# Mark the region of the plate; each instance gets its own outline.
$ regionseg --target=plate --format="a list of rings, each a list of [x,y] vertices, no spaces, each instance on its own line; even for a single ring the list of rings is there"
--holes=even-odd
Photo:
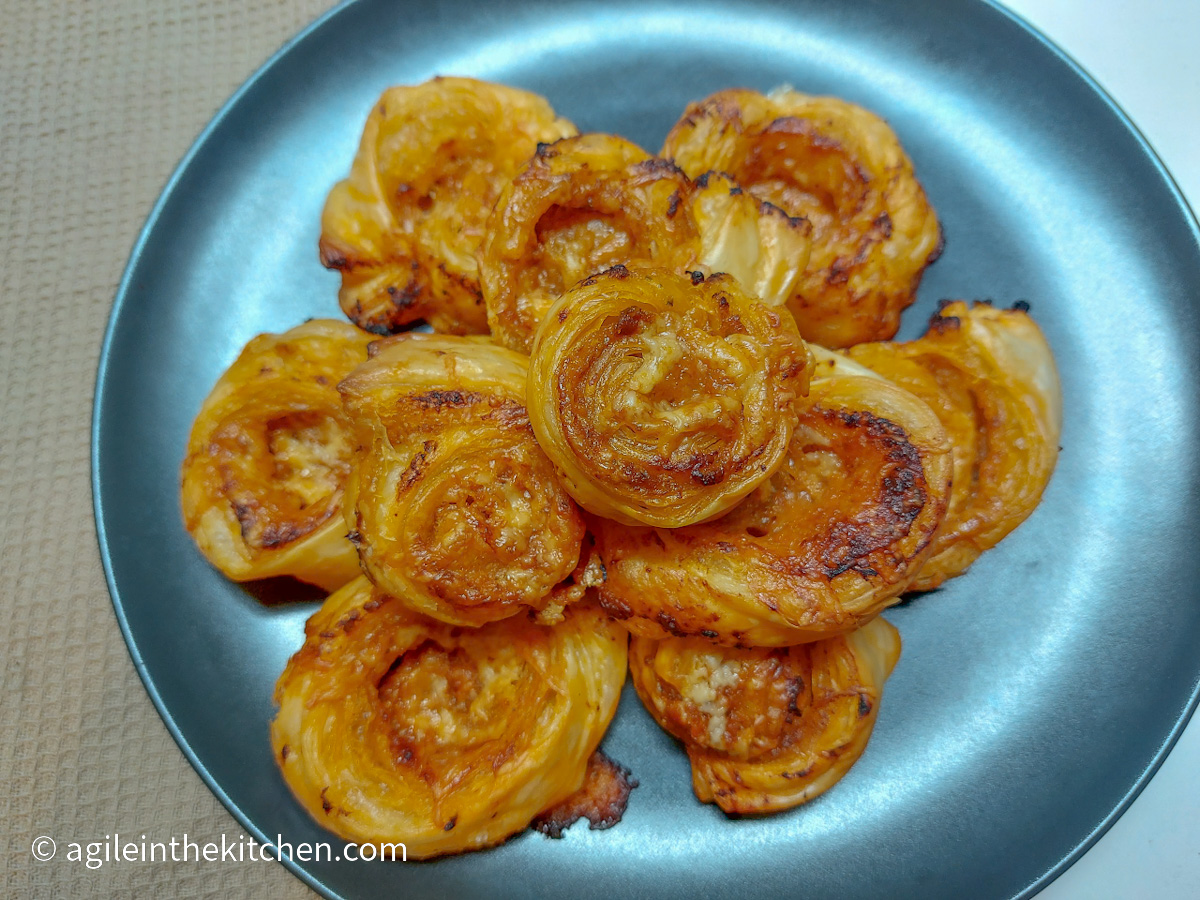
[[[889,612],[904,637],[904,655],[886,690],[874,738],[862,760],[834,790],[806,806],[766,820],[730,820],[693,799],[685,754],[643,713],[629,687],[603,747],[642,781],[620,826],[599,833],[577,826],[558,842],[530,832],[493,851],[421,864],[291,862],[292,870],[327,897],[525,895],[547,888],[579,898],[755,893],[834,897],[1029,897],[1079,856],[1129,804],[1166,755],[1195,703],[1200,672],[1200,555],[1196,555],[1200,378],[1200,249],[1196,224],[1163,168],[1126,118],[1077,67],[1013,16],[978,0],[735,3],[731,0],[391,3],[362,0],[331,12],[288,45],[232,98],[184,159],[149,218],[119,289],[100,363],[93,436],[94,495],[100,545],[116,611],[138,671],[171,732],[206,782],[256,839],[339,843],[293,802],[273,763],[268,742],[272,688],[315,605],[269,603],[220,577],[198,554],[180,524],[178,471],[191,421],[209,388],[251,335],[290,328],[310,316],[337,316],[337,278],[317,262],[318,219],[326,192],[348,169],[366,113],[383,88],[443,73],[478,76],[538,91],[585,130],[616,131],[654,150],[687,102],[735,84],[763,89],[782,83],[859,102],[891,120],[945,226],[947,252],[928,273],[900,334],[916,337],[939,297],[1027,299],[1058,355],[1065,395],[1064,451],[1041,508],[964,577]]]

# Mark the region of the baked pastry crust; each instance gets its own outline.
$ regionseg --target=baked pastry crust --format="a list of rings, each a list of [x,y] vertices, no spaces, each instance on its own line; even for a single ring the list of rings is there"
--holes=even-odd
[[[599,590],[605,609],[639,637],[700,636],[725,646],[788,646],[854,630],[900,599],[931,552],[932,539],[944,516],[951,485],[951,451],[945,431],[934,413],[920,398],[846,359],[840,371],[823,370],[819,358],[807,398],[798,404],[799,419],[782,466],[734,509],[714,521],[682,528],[632,528],[597,518],[592,524],[608,578]]]

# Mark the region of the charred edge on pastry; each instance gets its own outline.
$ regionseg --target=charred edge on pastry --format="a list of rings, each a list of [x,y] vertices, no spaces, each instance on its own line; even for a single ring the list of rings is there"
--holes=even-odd
[[[887,531],[898,529],[907,535],[928,500],[921,455],[901,426],[865,411],[848,412],[837,410],[825,412],[825,419],[834,420],[851,429],[864,429],[869,439],[884,448],[886,465],[881,483],[881,503],[874,507],[881,514],[866,522],[851,521],[840,523],[835,527],[831,536],[836,538],[836,544],[828,545],[824,554],[826,577],[832,579],[848,571],[854,571],[865,577],[875,577],[880,573],[863,561],[873,553],[888,548],[892,541],[882,544],[874,533],[880,525]]]
[[[566,829],[582,818],[588,819],[590,830],[603,830],[618,824],[627,807],[630,794],[639,784],[628,768],[614,761],[597,749],[589,760],[582,788],[564,801],[539,815],[530,825],[552,839],[560,839]]]
[[[934,248],[930,253],[926,260],[926,266],[930,265],[937,261],[942,255],[945,249],[946,243],[944,227],[940,221],[938,224],[938,239]]]
[[[645,311],[637,307],[628,307],[619,314],[614,327],[617,336],[628,336],[636,333],[640,330],[640,326],[647,320],[648,316]]]
[[[425,441],[421,449],[413,458],[401,479],[401,488],[408,488],[420,478],[424,471],[428,457],[436,448],[436,443],[432,441]]]
[[[397,289],[395,285],[389,285],[384,289],[389,299],[396,312],[400,312],[409,308],[419,299],[421,292],[421,287],[415,280],[411,280],[401,289]]]
[[[324,267],[341,271],[351,268],[351,264],[346,254],[322,241],[319,246],[319,257],[320,261]]]
[[[445,391],[436,389],[412,396],[413,401],[425,409],[460,408],[474,404],[481,399],[481,394],[451,390]]]
[[[654,175],[680,176],[686,178],[683,172],[672,160],[654,157],[635,164],[631,167],[637,172]]]
[[[623,621],[634,617],[634,611],[625,601],[601,587],[599,591],[599,604],[606,614],[615,620]]]
[[[768,201],[763,200],[759,202],[760,215],[769,216],[780,216],[785,219],[789,228],[801,230],[807,235],[811,234],[812,227],[809,219],[802,215],[792,215],[782,208]]]
[[[956,316],[946,316],[938,314],[931,319],[929,327],[929,331],[937,334],[956,331],[961,328],[961,319]]]
[[[655,617],[654,621],[665,631],[669,634],[675,637],[688,637],[693,634],[681,626],[675,618],[665,611],[659,611]]]

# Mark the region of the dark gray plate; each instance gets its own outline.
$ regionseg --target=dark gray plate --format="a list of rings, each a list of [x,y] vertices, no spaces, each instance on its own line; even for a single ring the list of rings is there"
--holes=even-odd
[[[585,130],[617,131],[654,150],[687,102],[727,86],[771,87],[781,82],[862,102],[894,123],[945,225],[948,250],[928,274],[902,335],[919,334],[938,297],[1029,299],[1058,356],[1065,390],[1064,451],[1043,504],[1022,528],[960,579],[889,614],[906,643],[867,754],[839,786],[810,805],[770,819],[731,821],[692,798],[687,760],[627,693],[605,747],[642,780],[622,824],[604,833],[576,827],[561,842],[526,833],[497,850],[426,864],[309,863],[291,868],[328,896],[517,895],[546,891],[579,897],[756,893],[832,897],[1002,897],[1032,894],[1086,849],[1130,803],[1175,741],[1197,696],[1200,638],[1196,543],[1200,262],[1196,224],[1160,164],[1119,110],[1067,59],[1011,16],[982,2],[611,0],[605,3],[515,2],[386,3],[363,0],[328,15],[288,46],[232,99],[185,158],[147,222],[119,290],[100,366],[94,429],[94,490],[100,542],[117,613],[139,673],[172,734],[213,790],[256,838],[332,841],[292,800],[274,767],[267,739],[272,687],[314,606],[265,605],[206,566],[179,524],[178,469],[191,420],[211,385],[252,334],[289,328],[309,316],[336,315],[336,278],[317,263],[318,216],[328,187],[346,173],[369,106],[384,87],[444,73],[480,76],[537,90]]]

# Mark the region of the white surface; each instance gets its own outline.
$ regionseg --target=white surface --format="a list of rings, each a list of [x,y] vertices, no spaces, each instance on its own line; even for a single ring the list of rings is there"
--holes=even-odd
[[[1194,209],[1200,210],[1200,0],[1007,0],[1007,5],[1053,40],[1087,70],[1131,117],[1167,165]],[[1184,900],[1200,899],[1200,715],[1194,719],[1150,784],[1112,828],[1087,854],[1039,895],[1039,900],[1097,900],[1101,898]]]

